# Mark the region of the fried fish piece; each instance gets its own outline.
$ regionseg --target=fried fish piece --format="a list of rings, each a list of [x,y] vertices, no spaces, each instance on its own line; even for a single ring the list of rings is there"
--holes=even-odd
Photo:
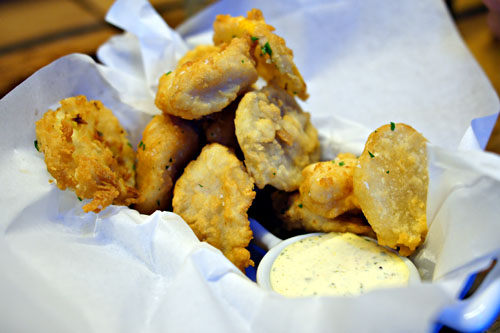
[[[197,132],[186,122],[180,119],[166,115],[157,115],[152,119],[143,132],[142,139],[137,151],[136,181],[140,196],[139,202],[133,207],[143,214],[150,214],[157,210],[168,210],[171,206],[173,187],[177,178],[187,164],[194,158],[199,151],[198,145],[199,143]]]
[[[302,77],[293,60],[293,52],[286,45],[285,40],[274,33],[275,28],[265,22],[262,12],[257,9],[252,9],[247,13],[247,17],[232,17],[229,15],[218,15],[213,25],[214,31],[213,40],[215,45],[228,42],[235,37],[249,36],[252,43],[253,55],[256,60],[258,73],[268,82],[272,81],[277,85],[292,95],[297,96],[303,100],[308,98],[306,83]]]
[[[303,180],[299,188],[300,198],[304,206],[313,213],[331,219],[351,210],[360,209],[358,201],[353,192],[353,179],[354,169],[357,163],[357,159],[355,155],[347,153],[337,155],[336,160],[314,163],[304,168],[302,172]]]
[[[111,204],[122,205],[129,205],[135,203],[138,198],[138,193],[135,187],[135,174],[134,170],[135,154],[127,138],[127,134],[120,124],[117,118],[99,101],[87,101],[86,96],[78,96],[65,99],[60,102],[61,106],[56,111],[48,110],[41,119],[36,122],[36,134],[39,148],[45,155],[45,161],[48,171],[55,179],[58,187],[62,190],[69,189],[73,190],[80,199],[94,199],[82,207],[85,212],[98,212]]]
[[[188,62],[194,62],[208,57],[209,56],[214,55],[220,52],[221,48],[218,46],[207,44],[203,45],[197,45],[194,49],[190,50],[179,60],[177,64],[177,69],[183,65]]]
[[[309,232],[350,232],[375,238],[375,234],[370,226],[362,214],[360,210],[351,210],[350,212],[339,215],[333,218],[327,218],[316,214],[308,209],[303,203],[298,192],[290,193],[277,192],[272,194],[273,207],[279,219],[283,222],[283,226],[289,230],[296,229],[300,229]]]
[[[177,181],[174,188],[173,207],[174,212],[180,215],[190,226],[200,241],[204,241],[219,249],[230,261],[242,271],[254,262],[250,258],[250,253],[246,248],[253,236],[249,224],[247,212],[255,196],[253,179],[248,175],[242,162],[238,160],[231,150],[217,143],[213,143],[204,147],[197,159],[189,163],[181,177]]]
[[[387,246],[394,249],[399,248],[399,253],[404,256],[412,254],[418,246],[424,242],[427,233],[426,214],[426,205],[428,185],[428,176],[426,146],[427,140],[413,128],[405,124],[396,124],[392,123],[380,127],[369,136],[362,154],[359,159],[359,163],[354,172],[354,193],[357,197],[362,210],[377,236],[379,244]]]
[[[193,60],[185,62],[178,68],[161,76],[155,101],[157,107],[165,113],[187,119],[197,119],[209,114],[220,111],[236,99],[239,94],[244,92],[257,80],[258,76],[253,59],[250,55],[250,45],[244,38],[234,38],[227,44],[220,45],[218,52],[211,51],[204,55],[193,55]]]
[[[261,189],[268,184],[285,191],[293,191],[299,188],[302,177],[302,169],[306,166],[319,160],[320,150],[317,131],[311,123],[309,113],[303,111],[293,97],[280,88],[271,86],[267,86],[259,91],[249,92],[243,97],[236,112],[235,125],[236,136],[245,158],[245,163],[249,172],[254,178],[257,186]]]

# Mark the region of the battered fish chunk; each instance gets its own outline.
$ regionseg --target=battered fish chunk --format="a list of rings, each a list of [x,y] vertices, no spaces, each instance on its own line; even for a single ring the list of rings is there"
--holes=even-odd
[[[307,208],[315,214],[331,219],[351,210],[360,209],[358,201],[353,192],[353,179],[354,169],[357,163],[357,159],[355,155],[348,153],[340,154],[333,161],[313,163],[302,170],[303,180],[299,188],[300,194],[300,199]]]
[[[161,76],[155,102],[158,108],[165,113],[187,119],[197,119],[209,114],[220,111],[236,99],[239,94],[245,91],[257,80],[258,76],[254,61],[250,55],[250,43],[243,38],[234,38],[228,44],[224,44],[219,47],[219,52],[210,51],[206,56],[193,55],[193,61],[187,61],[173,71]]]
[[[283,226],[289,230],[297,229],[304,230],[308,232],[350,232],[375,238],[375,234],[370,226],[359,210],[353,210],[348,213],[342,214],[333,218],[328,218],[318,215],[311,211],[305,206],[300,198],[299,193],[291,193],[293,194],[275,192],[272,197],[273,201],[273,206],[278,215],[279,219],[283,222]]]
[[[250,253],[246,248],[253,236],[248,220],[247,211],[255,196],[253,179],[248,175],[242,162],[238,160],[232,151],[216,142],[204,147],[198,158],[188,165],[174,187],[173,208],[174,212],[180,215],[190,226],[201,242],[205,241],[217,248],[235,265],[242,271],[254,262],[250,258]]]
[[[427,166],[426,139],[409,125],[392,123],[383,126],[372,133],[369,137],[354,173],[354,194],[358,197],[361,208],[363,212],[376,234],[379,244],[395,249],[399,247],[399,253],[404,256],[412,254],[418,246],[424,242],[427,233],[426,214],[426,205],[428,185],[428,171]]]
[[[62,190],[69,189],[73,190],[80,199],[94,199],[82,207],[85,212],[93,211],[97,213],[111,204],[122,205],[130,205],[137,201],[138,193],[135,187],[135,174],[134,170],[135,154],[128,140],[125,130],[121,127],[117,118],[99,101],[87,101],[86,96],[78,96],[61,100],[61,106],[56,111],[48,110],[41,119],[36,122],[36,134],[39,148],[45,155],[45,161],[48,171],[55,179],[58,187]]]
[[[220,52],[221,48],[219,46],[211,45],[199,45],[194,48],[195,49],[190,50],[178,61],[177,68],[181,67],[183,65],[188,62],[194,62],[212,55],[214,55]]]
[[[189,161],[195,158],[199,150],[198,145],[198,135],[195,130],[186,123],[180,119],[164,115],[159,115],[154,117],[146,127],[143,133],[142,140],[137,150],[137,160],[136,177],[137,185],[140,195],[139,202],[133,207],[143,214],[150,214],[157,210],[168,210],[171,206],[173,187],[177,178]]]
[[[249,172],[254,178],[257,186],[261,189],[268,184],[280,190],[291,191],[298,189],[302,179],[302,169],[306,166],[319,160],[320,150],[317,131],[310,121],[310,116],[307,112],[303,112],[293,97],[280,88],[269,86],[259,91],[247,93],[242,99],[236,112],[235,125],[236,136],[245,158],[245,163]]]
[[[297,96],[303,100],[308,99],[307,88],[305,82],[293,61],[293,52],[286,45],[285,40],[274,33],[275,28],[267,24],[264,19],[262,12],[257,9],[253,9],[247,13],[247,18],[241,17],[232,17],[228,15],[218,15],[214,23],[214,34],[213,39],[215,46],[224,43],[228,43],[235,36],[240,37],[248,35],[251,39],[253,50],[253,55],[257,62],[257,72],[268,82],[272,81],[277,85],[292,95]]]

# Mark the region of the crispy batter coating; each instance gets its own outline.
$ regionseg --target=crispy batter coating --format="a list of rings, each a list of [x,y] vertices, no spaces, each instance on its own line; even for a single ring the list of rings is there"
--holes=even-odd
[[[187,119],[197,119],[209,114],[220,111],[236,99],[239,94],[245,91],[257,80],[258,76],[253,59],[250,55],[250,43],[243,38],[234,38],[227,44],[220,45],[219,52],[210,51],[206,56],[192,55],[194,61],[187,61],[173,71],[165,74],[160,79],[155,102],[158,108],[165,113]]]
[[[249,226],[247,211],[256,195],[253,189],[253,179],[248,175],[242,162],[238,160],[232,151],[217,143],[206,145],[197,159],[193,161],[185,168],[184,172],[177,182],[174,189],[173,206],[174,212],[180,215],[190,226],[201,241],[205,241],[217,248],[234,264],[241,270],[253,264],[249,252],[246,248],[252,238],[252,232]]]
[[[295,229],[300,229],[309,232],[349,232],[357,234],[364,235],[375,238],[375,234],[370,226],[359,210],[353,210],[348,213],[342,214],[333,218],[327,218],[316,214],[311,211],[305,206],[300,198],[299,193],[290,193],[277,192],[272,194],[273,206],[277,215],[283,223],[284,227],[290,230]]]
[[[253,55],[256,60],[258,73],[268,82],[272,81],[277,85],[292,95],[296,95],[303,100],[308,99],[307,89],[306,85],[301,75],[293,61],[293,52],[286,45],[285,40],[274,33],[275,28],[266,23],[261,11],[257,9],[253,9],[247,13],[247,18],[243,17],[232,17],[228,15],[218,15],[214,23],[214,44],[228,43],[235,36],[250,36],[253,49]]]
[[[61,100],[61,106],[56,111],[48,110],[41,119],[36,122],[36,134],[39,148],[45,155],[45,161],[49,172],[55,178],[58,187],[62,190],[68,188],[74,191],[80,199],[94,199],[82,207],[85,212],[98,212],[111,204],[122,205],[129,205],[137,201],[138,193],[135,188],[135,174],[133,169],[135,154],[127,138],[125,131],[120,125],[118,119],[99,101],[88,101],[84,95]]]
[[[337,155],[334,161],[313,163],[302,170],[303,180],[299,188],[300,194],[300,199],[307,208],[315,214],[328,218],[334,218],[348,211],[360,208],[357,198],[353,195],[353,179],[354,169],[357,163],[357,159],[355,155],[348,153]]]
[[[141,142],[137,150],[137,160],[136,177],[137,185],[140,195],[139,202],[133,207],[143,214],[150,214],[157,210],[168,210],[171,206],[173,186],[177,178],[187,164],[195,157],[199,150],[198,145],[198,133],[183,120],[165,115],[159,115],[154,117],[146,127],[143,133]]]
[[[317,131],[311,123],[309,113],[303,112],[293,97],[280,88],[269,86],[260,91],[247,93],[241,101],[236,112],[235,125],[235,130],[238,141],[245,157],[245,163],[249,172],[254,178],[257,186],[262,189],[265,185],[269,184],[280,190],[291,191],[298,189],[302,178],[302,169],[306,166],[319,160],[320,151]]]
[[[370,135],[365,146],[365,150],[359,158],[359,164],[354,173],[354,192],[358,199],[363,212],[376,234],[379,244],[387,246],[395,249],[399,247],[399,253],[404,256],[410,255],[418,246],[424,242],[427,232],[426,215],[426,205],[428,185],[428,177],[426,147],[426,139],[410,126],[403,124],[391,124],[382,126]]]
[[[219,46],[211,45],[207,44],[209,45],[199,45],[185,53],[185,55],[179,60],[177,64],[177,68],[181,67],[183,65],[188,62],[194,62],[212,55],[219,53],[221,49]]]

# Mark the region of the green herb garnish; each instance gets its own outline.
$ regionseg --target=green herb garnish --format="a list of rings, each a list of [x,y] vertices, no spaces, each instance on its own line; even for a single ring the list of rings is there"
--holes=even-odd
[[[299,208],[303,208],[303,204],[301,203],[299,204],[298,205]]]
[[[82,201],[82,198],[78,197],[77,197],[79,201]]]
[[[40,152],[39,145],[38,146],[38,142],[36,139],[34,142],[34,145],[37,151]]]
[[[259,39],[259,37],[253,36],[251,38],[252,41],[258,41]]]
[[[269,54],[269,56],[272,56],[272,50],[270,46],[269,42],[266,42],[264,46],[261,49],[262,53],[265,54]]]
[[[167,76],[173,72],[171,71],[169,71],[165,73],[165,76]]]
[[[146,146],[145,145],[141,140],[138,147],[141,148],[142,146],[143,152],[146,148]]]
[[[159,205],[160,207],[160,200],[158,200],[156,202],[158,207]]]
[[[340,165],[338,166],[342,166],[341,167],[345,165],[345,163],[346,162],[342,161],[338,163]]]
[[[201,184],[197,184],[202,188],[203,188],[203,185]]]
[[[373,155],[370,151],[368,151],[369,155],[371,158],[375,157],[374,153]]]
[[[388,171],[387,169],[386,174],[389,174],[389,170]]]
[[[390,122],[390,126],[392,132],[393,131],[395,130],[395,123],[394,122]]]

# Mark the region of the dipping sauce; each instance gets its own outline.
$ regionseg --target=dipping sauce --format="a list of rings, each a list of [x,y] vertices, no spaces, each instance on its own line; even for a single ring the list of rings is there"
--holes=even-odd
[[[293,243],[282,250],[272,265],[270,276],[271,286],[277,292],[286,296],[303,296],[320,295],[351,296],[358,295],[373,289],[401,286],[407,286],[409,279],[409,269],[399,256],[370,240],[363,238],[351,233],[330,233],[322,235],[309,237]]]

